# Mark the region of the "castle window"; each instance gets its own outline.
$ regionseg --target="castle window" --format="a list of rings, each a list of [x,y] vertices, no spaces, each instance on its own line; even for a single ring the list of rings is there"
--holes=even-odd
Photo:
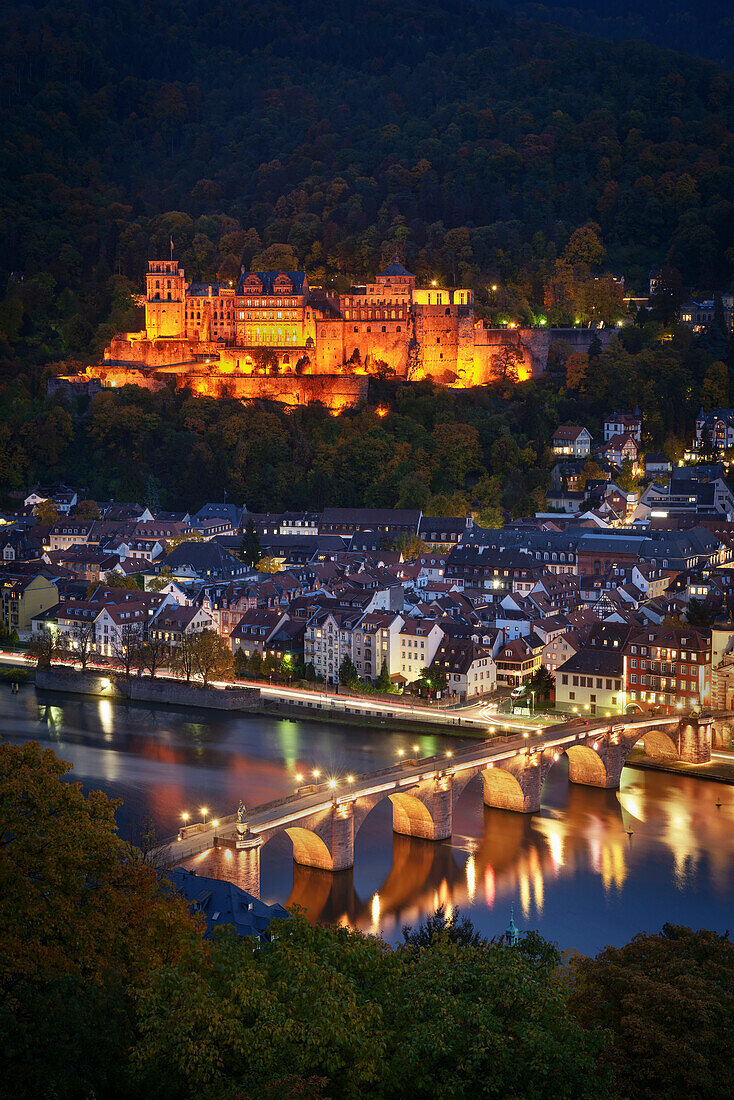
[[[369,334],[371,331],[371,326],[367,326],[366,330]]]
[[[386,326],[383,325],[382,328],[382,332],[386,332]]]
[[[398,325],[396,330],[398,333],[401,332],[401,327],[402,326]]]
[[[170,302],[171,298],[171,293],[169,290],[167,293],[167,298]]]
[[[156,289],[160,289],[160,281],[158,280],[157,279],[155,285]]]
[[[439,344],[441,343],[441,338],[439,337],[436,338],[436,343]]]
[[[167,288],[170,288],[171,286],[171,282],[169,278],[166,283]]]

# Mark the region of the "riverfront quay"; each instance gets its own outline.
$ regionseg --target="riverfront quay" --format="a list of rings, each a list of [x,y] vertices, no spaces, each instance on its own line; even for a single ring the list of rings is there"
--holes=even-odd
[[[537,929],[562,945],[593,952],[608,943],[622,943],[641,928],[658,929],[665,920],[725,930],[734,900],[734,792],[706,780],[625,768],[619,792],[570,785],[561,763],[545,781],[539,813],[526,815],[485,808],[477,781],[470,783],[457,804],[452,839],[438,843],[393,834],[389,802],[376,806],[356,835],[354,869],[336,874],[295,865],[287,836],[276,836],[261,849],[260,889],[264,901],[303,905],[313,920],[344,921],[394,940],[403,923],[414,923],[440,903],[465,909],[483,932],[494,935],[505,927],[511,903],[520,927]],[[71,779],[124,801],[117,814],[122,836],[133,837],[144,819],[153,818],[161,838],[176,832],[183,812],[207,808],[211,816],[233,812],[241,797],[248,807],[292,793],[297,773],[317,767],[337,776],[372,771],[391,764],[417,742],[424,757],[472,742],[428,732],[419,735],[257,715],[237,715],[45,693],[27,685],[17,696],[1,686],[0,703],[4,736],[11,741],[36,740],[73,764]],[[236,879],[246,869],[236,853],[209,852],[189,862],[201,872]]]

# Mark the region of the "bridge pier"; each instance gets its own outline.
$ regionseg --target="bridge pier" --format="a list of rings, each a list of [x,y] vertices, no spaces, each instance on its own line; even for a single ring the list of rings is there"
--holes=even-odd
[[[700,715],[691,715],[681,719],[679,724],[678,741],[678,751],[680,760],[688,763],[697,764],[709,762],[711,758],[711,752],[713,732],[713,720],[709,717],[704,717]]]
[[[452,792],[452,776],[440,776],[404,792],[397,792],[389,795],[393,808],[393,829],[395,833],[436,841],[448,839],[452,832],[453,805]]]
[[[540,808],[541,792],[544,779],[551,762],[544,762],[542,751],[523,753],[509,760],[504,760],[495,765],[489,764],[482,771],[485,804],[490,807],[524,813],[536,813]]]

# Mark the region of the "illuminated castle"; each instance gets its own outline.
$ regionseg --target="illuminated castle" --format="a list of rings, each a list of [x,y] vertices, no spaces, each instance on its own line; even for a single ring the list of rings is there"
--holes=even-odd
[[[430,378],[442,384],[464,387],[483,384],[498,376],[498,352],[509,345],[516,349],[518,375],[523,378],[544,368],[545,335],[526,330],[488,329],[475,319],[473,290],[463,289],[417,288],[415,277],[396,259],[373,281],[336,296],[309,286],[305,272],[241,272],[236,285],[186,283],[184,270],[176,260],[150,260],[146,276],[145,331],[117,335],[105,352],[104,365],[95,371],[110,386],[146,377],[145,385],[165,384],[166,374],[202,393],[273,397],[295,404],[317,399],[337,409],[364,397],[368,375],[386,372],[408,380]]]

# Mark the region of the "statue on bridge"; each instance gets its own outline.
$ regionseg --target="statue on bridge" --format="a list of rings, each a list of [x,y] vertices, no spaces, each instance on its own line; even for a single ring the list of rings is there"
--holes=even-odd
[[[242,840],[246,836],[249,831],[249,827],[247,823],[247,811],[244,803],[241,799],[239,805],[237,812],[237,821],[235,829],[238,840]]]

